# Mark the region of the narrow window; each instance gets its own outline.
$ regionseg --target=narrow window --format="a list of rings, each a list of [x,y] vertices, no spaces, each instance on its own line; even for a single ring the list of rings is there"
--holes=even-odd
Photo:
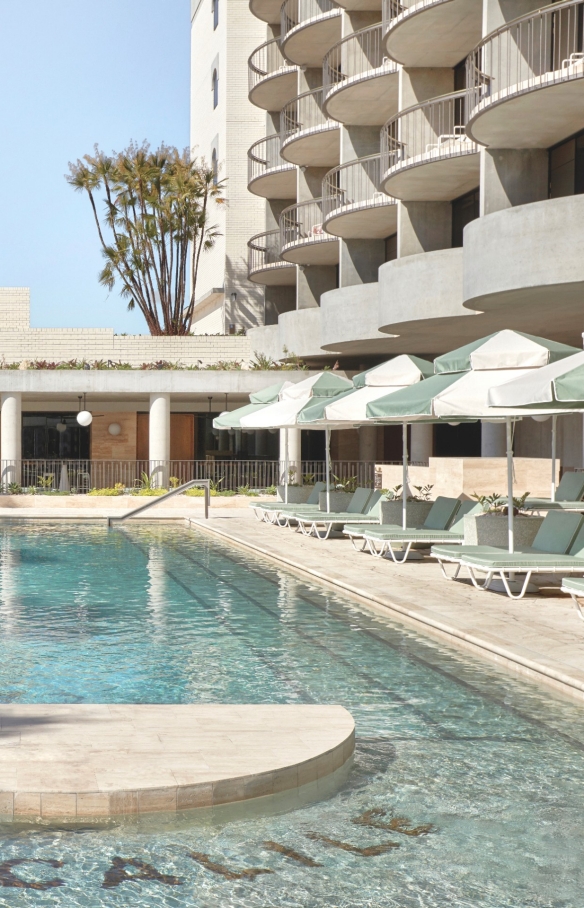
[[[212,160],[211,158],[213,176],[213,180],[216,185],[217,181],[218,171],[217,152],[215,147],[212,152]]]
[[[212,81],[213,105],[214,110],[218,105],[219,96],[218,95],[218,74],[216,68],[213,72]]]
[[[219,0],[212,0],[213,25],[214,31],[217,27],[219,22]]]

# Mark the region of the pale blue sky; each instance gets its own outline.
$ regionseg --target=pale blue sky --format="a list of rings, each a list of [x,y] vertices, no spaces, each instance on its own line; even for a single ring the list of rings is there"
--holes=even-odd
[[[189,141],[189,99],[190,5],[188,0],[0,0],[0,286],[26,286],[31,287],[33,327],[113,327],[117,332],[147,333],[140,313],[130,313],[115,291],[111,295],[96,282],[102,258],[87,198],[74,192],[64,180],[68,162],[91,151],[96,142],[106,151],[123,148],[131,139],[187,146]]]

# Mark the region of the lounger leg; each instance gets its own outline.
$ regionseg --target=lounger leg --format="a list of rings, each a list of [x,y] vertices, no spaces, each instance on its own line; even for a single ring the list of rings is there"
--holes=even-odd
[[[408,557],[412,544],[411,542],[408,542],[402,557],[401,558],[397,558],[392,546],[391,542],[387,542],[387,548],[395,564],[396,563],[402,563],[406,561]]]
[[[441,559],[436,556],[433,557],[436,557],[441,569],[443,575],[446,580],[453,581],[457,579],[462,566],[460,562],[457,563],[456,569],[453,575],[449,576],[446,572],[445,567],[445,563]]]
[[[366,541],[363,537],[358,537],[348,534],[351,541],[353,548],[358,551],[364,551],[366,546]],[[360,538],[361,542],[360,548],[357,544],[355,539]]]
[[[265,520],[265,516],[266,512],[262,509],[254,508],[253,511],[255,519],[259,520],[260,522]]]
[[[482,583],[476,579],[473,568],[469,566],[468,567],[471,580],[476,589],[483,591],[487,590],[490,583],[493,577],[493,571],[488,571],[485,579],[484,583]]]
[[[385,549],[385,543],[382,543],[382,547],[378,550],[375,546],[373,541],[370,537],[367,541],[368,548],[370,553],[373,557],[379,558],[383,556]]]
[[[584,621],[584,614],[579,598],[578,594],[573,592],[569,592],[576,606],[580,619]]]
[[[530,581],[532,572],[528,571],[525,576],[525,579],[518,594],[513,594],[509,585],[508,579],[504,571],[498,572],[506,592],[509,598],[516,600],[522,599],[526,592]]]
[[[321,535],[316,522],[313,526],[314,532],[317,538],[323,541],[328,539],[333,527],[333,523],[327,523],[326,528],[325,535]]]

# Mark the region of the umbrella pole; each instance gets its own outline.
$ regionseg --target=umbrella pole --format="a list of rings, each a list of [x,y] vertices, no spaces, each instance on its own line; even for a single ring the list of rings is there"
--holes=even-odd
[[[330,513],[330,430],[328,426],[325,429],[325,458],[326,502],[326,509],[327,513]]]
[[[507,458],[508,503],[508,546],[510,554],[514,553],[514,526],[513,503],[513,461],[512,438],[512,421],[510,417],[506,417],[506,436]]]
[[[407,530],[407,500],[408,484],[407,480],[408,458],[407,431],[407,423],[403,423],[402,426],[402,528]]]
[[[557,441],[557,416],[553,414],[552,419],[552,468],[551,491],[551,501],[555,503],[556,497],[556,455],[557,447],[556,449]]]
[[[288,494],[289,472],[289,446],[288,429],[285,429],[285,476],[284,480],[285,486],[285,503],[288,504]]]

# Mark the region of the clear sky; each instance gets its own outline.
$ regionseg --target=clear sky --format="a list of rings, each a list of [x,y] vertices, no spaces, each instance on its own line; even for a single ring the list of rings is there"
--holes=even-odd
[[[117,333],[148,333],[140,312],[128,313],[123,299],[99,286],[97,277],[102,261],[88,199],[74,191],[64,180],[68,162],[91,152],[96,142],[106,151],[119,150],[133,140],[187,146],[189,142],[189,104],[190,0],[0,0],[0,286],[30,286],[32,327],[113,327]]]

